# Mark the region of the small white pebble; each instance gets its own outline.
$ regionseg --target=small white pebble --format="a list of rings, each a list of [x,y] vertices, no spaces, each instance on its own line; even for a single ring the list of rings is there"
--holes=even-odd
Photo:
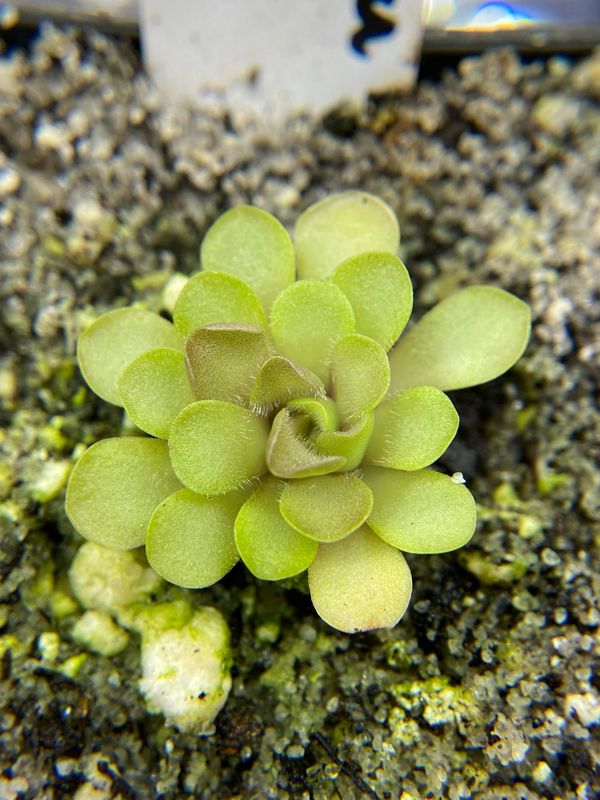
[[[68,139],[64,131],[58,124],[54,124],[47,122],[42,122],[37,125],[35,132],[35,137],[37,145],[43,150],[59,150],[65,144]]]
[[[0,197],[6,197],[14,193],[19,187],[21,183],[21,179],[17,170],[11,167],[7,167],[7,168],[0,170]]]
[[[556,624],[561,625],[567,621],[568,617],[568,613],[565,608],[559,607],[554,610],[554,620]]]
[[[14,219],[14,213],[11,209],[4,207],[0,207],[0,227],[9,227],[12,223]]]
[[[77,761],[72,758],[60,758],[55,763],[55,768],[56,772],[59,777],[67,777],[72,774],[74,770],[77,765]]]
[[[340,703],[340,699],[338,695],[334,695],[327,701],[326,705],[326,709],[327,713],[332,714],[338,711]]]
[[[558,566],[561,562],[561,558],[555,551],[550,548],[544,548],[541,554],[541,558],[543,563],[548,566]]]
[[[188,277],[182,273],[176,272],[168,280],[163,290],[162,297],[162,307],[170,313],[172,314],[177,300],[181,291],[188,281]]]
[[[307,623],[303,623],[300,627],[298,631],[298,635],[303,641],[310,642],[314,642],[317,636],[317,632],[315,628]]]
[[[38,648],[44,661],[55,661],[59,654],[60,640],[59,634],[55,632],[44,632],[38,636]]]
[[[455,472],[451,477],[452,482],[456,483],[457,484],[465,484],[466,482],[462,472]]]
[[[588,692],[578,694],[574,693],[566,695],[564,702],[565,712],[567,716],[571,716],[576,715],[581,723],[586,727],[589,728],[600,723],[600,702],[592,692]]]
[[[538,783],[545,783],[550,779],[552,775],[552,771],[549,765],[544,761],[539,761],[536,765],[532,771],[532,776],[534,780]]]
[[[292,744],[287,748],[286,752],[286,756],[293,759],[301,758],[305,755],[305,750],[303,746],[299,744]]]
[[[142,635],[141,664],[142,679],[137,684],[146,701],[148,711],[162,713],[168,722],[183,730],[201,735],[211,733],[214,719],[227,700],[232,683],[229,668],[230,659],[229,630],[223,617],[215,608],[207,607],[192,609],[183,600],[170,603],[147,606],[136,619],[136,626]]]
[[[146,117],[146,113],[144,109],[140,107],[135,107],[130,110],[129,115],[129,120],[132,125],[138,125],[142,123]]]
[[[19,10],[14,6],[7,3],[0,6],[0,28],[3,30],[7,30],[16,26],[19,21]]]

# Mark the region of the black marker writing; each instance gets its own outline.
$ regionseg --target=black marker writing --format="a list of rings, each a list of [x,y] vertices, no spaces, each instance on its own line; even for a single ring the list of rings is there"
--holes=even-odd
[[[378,3],[383,3],[389,6],[393,5],[394,0],[357,0],[356,5],[356,11],[363,24],[361,28],[354,33],[351,39],[351,45],[355,52],[364,57],[368,56],[365,47],[365,43],[370,39],[389,35],[394,30],[395,26],[394,21],[385,16],[379,16],[377,12],[371,8]]]

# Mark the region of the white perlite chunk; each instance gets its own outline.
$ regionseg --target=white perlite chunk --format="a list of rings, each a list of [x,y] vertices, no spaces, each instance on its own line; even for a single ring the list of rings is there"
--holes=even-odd
[[[176,302],[178,297],[189,278],[185,275],[179,272],[176,272],[170,277],[163,290],[161,300],[163,308],[172,314]]]
[[[84,613],[75,624],[72,630],[73,639],[88,649],[108,657],[116,655],[124,650],[127,645],[129,637],[125,631],[117,625],[106,611],[97,611],[91,610]]]
[[[149,711],[164,714],[166,721],[183,731],[206,735],[211,733],[214,719],[225,703],[231,688],[229,630],[223,617],[216,609],[209,607],[192,609],[185,600],[147,607],[136,619],[136,626],[142,637],[141,665],[142,675],[139,685]]]
[[[114,613],[131,604],[144,601],[160,587],[161,578],[150,568],[141,563],[131,551],[115,551],[88,541],[81,546],[74,559],[69,571],[69,578],[72,589],[80,603],[87,609],[101,610]]]

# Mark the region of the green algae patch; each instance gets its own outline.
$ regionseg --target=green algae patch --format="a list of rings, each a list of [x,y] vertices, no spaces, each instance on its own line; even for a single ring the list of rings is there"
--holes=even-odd
[[[499,563],[476,552],[470,552],[458,555],[462,565],[482,583],[491,586],[495,585],[506,586],[522,578],[535,560],[535,556],[516,556],[510,561]]]
[[[409,715],[419,711],[426,723],[434,727],[452,723],[460,727],[464,720],[477,720],[481,715],[481,710],[473,694],[461,686],[451,684],[448,676],[440,676],[429,679],[417,681],[407,681],[395,684],[391,688],[391,692],[400,708]]]

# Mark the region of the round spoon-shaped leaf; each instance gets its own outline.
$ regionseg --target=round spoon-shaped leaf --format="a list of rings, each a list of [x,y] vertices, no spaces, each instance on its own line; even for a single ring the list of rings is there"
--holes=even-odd
[[[266,414],[295,398],[299,398],[324,395],[324,387],[322,382],[313,374],[288,359],[281,356],[275,355],[265,361],[262,365],[255,380],[249,399],[250,404],[257,413]]]
[[[350,191],[331,195],[306,209],[297,220],[294,231],[298,278],[312,280],[327,280],[341,262],[358,254],[371,251],[381,251],[395,254],[398,250],[400,235],[397,220],[391,208],[376,196],[361,191]]]
[[[366,463],[403,470],[418,470],[428,466],[438,459],[445,451],[455,436],[459,422],[459,417],[450,399],[443,392],[433,387],[421,386],[408,389],[382,403],[375,411],[375,426],[365,454]]]
[[[249,206],[239,206],[228,211],[218,218],[206,234],[201,247],[201,263],[206,271],[218,271],[235,275],[252,287],[268,312],[276,297],[295,280],[295,258],[292,242],[286,230],[276,218],[261,209]]]
[[[369,516],[373,503],[372,493],[365,483],[356,476],[347,474],[337,474],[299,480],[288,481],[282,493],[279,508],[282,515],[287,522],[302,534],[319,542],[332,542],[340,540],[361,526]]]
[[[381,252],[369,252],[353,257],[341,263],[332,275],[332,282],[342,290],[350,302],[354,312],[357,332],[377,341],[387,352],[400,336],[411,314],[413,301],[412,285],[407,270],[399,258],[391,253]]]
[[[368,412],[352,426],[344,430],[325,430],[317,435],[314,446],[317,451],[324,455],[343,457],[346,462],[343,466],[344,471],[350,471],[357,468],[361,463],[373,430],[374,420],[373,412]]]
[[[145,432],[162,439],[167,439],[171,423],[180,411],[195,400],[188,380],[184,356],[180,351],[168,348],[157,348],[141,355],[125,368],[119,380],[119,388],[122,402],[127,413],[136,426]]]
[[[274,419],[266,448],[266,459],[270,472],[277,477],[286,478],[300,478],[326,474],[334,471],[345,465],[345,459],[337,455],[326,455],[316,452],[309,440],[305,438],[301,427],[307,419],[300,416],[294,416],[285,408],[280,410]]]
[[[163,441],[142,437],[120,437],[102,440],[92,445],[81,457],[72,471],[66,493],[66,512],[73,525],[82,536],[98,544],[115,549],[131,549],[144,544],[149,520],[156,506],[181,486],[170,465],[167,444]]]
[[[204,498],[185,488],[169,496],[154,512],[149,523],[146,544],[146,553],[150,566],[170,583],[187,588],[202,588],[217,583],[238,561],[233,532],[234,521],[247,493],[234,492],[218,497]]]
[[[331,362],[331,373],[334,397],[344,423],[354,423],[367,412],[375,408],[386,394],[390,380],[390,371],[388,359],[385,350],[373,340],[359,334],[352,334],[341,339],[334,349]]]
[[[459,291],[442,301],[426,314],[398,343],[390,355],[391,377],[390,391],[395,393],[402,389],[420,385],[434,386],[442,390],[454,390],[487,382],[506,372],[522,355],[529,339],[531,312],[525,303],[506,291],[490,286],[472,286]]]
[[[186,337],[195,330],[209,324],[226,323],[245,325],[266,329],[267,323],[265,313],[254,291],[248,284],[236,277],[222,272],[200,272],[191,277],[187,282],[180,293],[174,307],[173,318],[175,326],[182,336]]]
[[[264,451],[267,439],[267,429],[265,422],[246,409],[227,402],[215,400],[202,400],[187,406],[172,423],[169,438],[169,448],[172,466],[176,474],[185,486],[198,494],[209,495],[221,495],[238,488],[246,481],[262,473],[265,469]]]
[[[370,467],[365,470],[364,481],[373,491],[374,505],[367,524],[385,541],[406,552],[424,554],[448,552],[464,546],[471,538],[476,526],[476,511],[474,499],[468,489],[464,485],[456,483],[448,476],[431,470],[404,472],[392,469]]]
[[[317,550],[317,544],[299,533],[285,521],[279,510],[279,498],[282,488],[282,482],[269,477],[252,496],[244,503],[235,521],[235,541],[242,560],[256,577],[263,580],[281,580],[302,573],[312,562]]]
[[[282,354],[312,371],[323,381],[327,379],[330,359],[335,344],[342,338],[354,331],[354,319],[351,306],[342,291],[332,284],[316,281],[301,281],[291,285],[279,296],[273,306],[271,314],[271,329],[277,350]]]
[[[350,633],[394,626],[404,616],[412,591],[412,580],[410,570],[403,555],[395,548],[388,545],[364,526],[340,541],[329,544],[320,544],[315,558],[308,571],[309,587],[312,601],[317,612],[322,619],[336,629]]]
[[[252,384],[261,365],[268,356],[268,348],[264,333],[260,329],[236,324],[213,324],[193,331],[185,341],[185,356],[192,389],[197,399],[211,399],[240,402],[246,401]]]
[[[139,308],[123,308],[103,314],[82,333],[78,341],[77,353],[80,369],[86,382],[99,397],[115,405],[122,405],[119,389],[119,378],[126,367],[139,356],[148,351],[158,348],[172,348],[181,350],[184,342],[172,324],[155,313]]]

